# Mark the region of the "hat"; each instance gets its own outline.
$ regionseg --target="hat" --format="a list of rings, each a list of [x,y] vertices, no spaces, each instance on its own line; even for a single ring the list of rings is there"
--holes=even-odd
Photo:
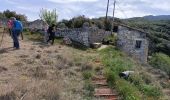
[[[16,18],[15,17],[11,17],[12,20],[16,20]]]

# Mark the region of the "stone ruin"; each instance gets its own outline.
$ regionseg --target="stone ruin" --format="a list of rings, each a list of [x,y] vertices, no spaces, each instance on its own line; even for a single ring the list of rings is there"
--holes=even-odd
[[[149,34],[140,30],[129,27],[128,26],[120,25],[119,27],[118,25],[117,37],[118,39],[117,44],[118,48],[119,48],[127,54],[134,58],[135,59],[143,63],[147,63],[148,53],[148,48],[149,44],[147,38],[147,36],[145,35]]]
[[[117,47],[119,48],[126,53],[139,61],[143,63],[147,63],[148,51],[148,41],[146,35],[147,33],[140,30],[136,29],[123,25],[120,25],[115,28],[117,35],[118,40],[117,43]],[[111,34],[111,32],[109,31],[105,31],[101,29],[96,28],[84,27],[86,28],[73,29],[69,29],[59,30],[56,32],[56,36],[67,37],[68,37],[72,40],[80,43],[88,47],[90,47],[91,44],[96,43],[102,43],[102,40],[106,37],[110,36]]]
[[[118,39],[117,43],[117,47],[119,48],[126,53],[139,61],[143,63],[145,63],[147,62],[148,52],[148,43],[146,35],[147,33],[137,29],[132,28],[128,26],[122,25],[116,25],[118,26],[114,27],[114,32],[118,33],[116,34]],[[58,37],[69,38],[72,42],[76,42],[87,47],[89,47],[94,43],[102,43],[103,39],[111,35],[111,32],[96,28],[97,27],[90,27],[88,26],[90,25],[87,24],[83,25],[83,28],[65,29],[58,29],[55,34]],[[30,25],[33,26],[34,28],[34,25]]]
[[[101,43],[104,38],[112,34],[110,33],[112,32],[102,30],[102,29],[86,28],[77,28],[73,29],[69,29],[57,30],[57,32],[55,33],[57,37],[67,37],[71,39],[72,41],[77,42],[87,47],[90,47],[90,45],[97,42],[99,43],[99,42]]]

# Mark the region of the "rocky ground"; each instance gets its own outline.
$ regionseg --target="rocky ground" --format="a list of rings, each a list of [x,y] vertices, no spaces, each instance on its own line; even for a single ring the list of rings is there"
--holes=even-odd
[[[12,41],[9,36],[5,35],[2,45],[0,49],[0,100],[83,100],[85,91],[83,88],[84,84],[82,74],[82,67],[87,66],[89,57],[94,55],[87,52],[58,44],[53,45],[55,46],[46,45],[40,42],[35,42],[28,40],[24,40],[20,41],[21,45],[20,50],[16,50],[12,48]]]

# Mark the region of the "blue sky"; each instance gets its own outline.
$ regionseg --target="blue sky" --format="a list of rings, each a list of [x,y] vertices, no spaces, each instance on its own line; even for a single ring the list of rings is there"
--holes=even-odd
[[[43,8],[51,10],[55,8],[56,9],[58,14],[59,14],[59,20],[64,19],[69,19],[75,16],[84,15],[91,18],[105,16],[107,0],[0,0],[0,11],[3,11],[7,9],[16,11],[17,13],[21,13],[26,15],[30,21],[34,20],[39,18],[39,12],[41,8]],[[119,18],[123,18],[138,17],[148,15],[170,15],[170,0],[117,0],[115,16]],[[113,5],[113,0],[109,0],[111,1],[110,3],[109,14],[111,17],[112,13]]]

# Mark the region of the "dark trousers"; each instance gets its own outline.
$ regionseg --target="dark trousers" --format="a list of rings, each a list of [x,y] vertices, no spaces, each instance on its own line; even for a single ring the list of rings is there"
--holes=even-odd
[[[18,49],[20,48],[18,37],[19,37],[21,31],[19,30],[13,30],[12,33],[13,43],[15,44],[12,46]]]
[[[12,31],[9,27],[8,32],[9,30],[9,35],[12,36]]]
[[[55,33],[50,33],[49,39],[47,41],[48,43],[51,39],[52,42],[51,43],[53,46],[55,38]]]

